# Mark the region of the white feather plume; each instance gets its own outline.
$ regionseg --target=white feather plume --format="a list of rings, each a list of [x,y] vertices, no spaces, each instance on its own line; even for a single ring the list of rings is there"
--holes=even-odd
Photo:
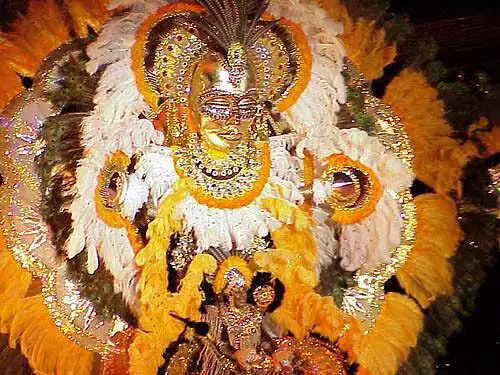
[[[261,208],[259,199],[244,207],[236,209],[224,209],[210,208],[205,205],[198,203],[193,197],[189,196],[177,206],[177,216],[183,221],[184,230],[188,232],[193,231],[195,235],[199,253],[208,251],[211,247],[220,249],[229,255],[231,250],[242,250],[251,247],[256,235],[264,237],[281,226],[281,223],[271,216],[271,214]]]
[[[319,162],[333,153],[339,152],[363,163],[374,170],[386,190],[374,214],[362,222],[351,226],[343,226],[339,245],[335,228],[327,211],[318,208],[313,211],[315,226],[313,230],[318,249],[318,268],[327,265],[337,255],[342,257],[342,265],[347,269],[356,269],[365,263],[369,265],[388,260],[388,252],[398,244],[400,227],[399,208],[392,194],[411,184],[412,175],[392,153],[385,150],[377,139],[357,130],[341,130],[336,127],[338,111],[347,98],[342,73],[345,51],[338,37],[343,25],[332,21],[324,11],[307,0],[272,0],[269,9],[274,16],[288,18],[300,25],[307,37],[313,56],[311,80],[297,102],[282,117],[296,129],[297,135],[276,137],[271,140],[271,177],[261,196],[277,196],[270,184],[279,184],[285,199],[294,204],[302,204],[303,196],[300,190],[303,165],[300,151],[307,147]],[[91,73],[104,69],[95,100],[96,108],[83,124],[84,140],[86,155],[77,171],[79,196],[70,207],[74,222],[74,230],[67,243],[68,256],[74,257],[86,248],[89,260],[88,271],[95,272],[101,258],[115,278],[115,291],[122,291],[129,302],[134,300],[137,271],[133,261],[134,253],[128,241],[125,229],[108,228],[97,216],[94,205],[94,194],[98,175],[108,154],[119,149],[132,156],[138,149],[143,152],[135,174],[128,179],[126,191],[123,197],[123,214],[131,219],[149,197],[156,206],[170,190],[177,177],[169,151],[161,146],[163,139],[148,120],[139,120],[139,116],[147,107],[135,84],[135,79],[131,67],[131,48],[134,42],[136,30],[147,15],[169,1],[144,1],[116,0],[111,2],[110,10],[118,7],[130,9],[125,15],[112,19],[104,28],[98,39],[88,47],[89,62],[86,69]],[[234,248],[242,249],[251,245],[256,235],[264,236],[282,224],[261,209],[258,198],[248,206],[233,210],[214,209],[200,204],[192,197],[188,196],[178,205],[177,214],[183,221],[185,230],[194,230],[199,252],[215,246],[228,251]],[[316,200],[321,201],[319,189],[323,188],[323,195],[327,194],[328,186],[315,185]],[[296,145],[296,156],[289,151]]]
[[[99,268],[100,258],[115,278],[115,292],[122,292],[126,300],[131,303],[135,300],[137,271],[134,261],[134,253],[127,236],[127,231],[123,228],[119,229],[108,227],[97,215],[95,207],[95,190],[98,176],[107,156],[114,151],[120,150],[131,156],[138,150],[146,151],[150,145],[161,144],[163,140],[162,134],[155,130],[152,123],[138,117],[147,107],[135,84],[135,79],[131,66],[131,48],[134,42],[136,30],[148,14],[164,2],[148,2],[148,6],[135,7],[121,17],[114,18],[106,24],[96,41],[89,45],[87,52],[90,59],[87,65],[87,72],[93,73],[100,69],[104,70],[98,86],[94,101],[96,105],[93,111],[82,123],[83,141],[85,148],[85,155],[77,170],[77,182],[78,196],[72,203],[70,210],[73,220],[73,231],[66,244],[68,258],[72,258],[85,250],[88,256],[87,268],[89,273],[93,273]],[[141,193],[138,189],[136,199],[140,200]],[[132,186],[138,181],[128,181]],[[126,199],[132,199],[129,195]]]
[[[319,273],[321,269],[330,265],[334,259],[338,257],[339,245],[337,232],[334,224],[330,218],[330,212],[320,207],[313,208],[313,220],[314,224],[313,233],[317,249],[316,271]]]
[[[290,123],[299,134],[303,134],[309,137],[326,136],[337,122],[337,113],[340,109],[339,104],[345,102],[346,95],[344,81],[341,74],[344,62],[345,50],[338,36],[343,30],[342,24],[334,22],[322,9],[307,0],[272,0],[269,9],[270,13],[277,17],[284,17],[299,24],[307,37],[313,58],[312,69],[310,82],[299,99],[291,109],[284,114],[284,118]]]
[[[353,271],[363,267],[370,268],[381,262],[386,263],[390,261],[390,251],[400,244],[402,222],[396,194],[411,186],[414,177],[412,173],[402,161],[396,157],[392,151],[386,149],[376,137],[370,136],[365,132],[358,129],[339,130],[338,137],[328,142],[329,150],[333,153],[342,153],[354,160],[362,163],[373,170],[383,187],[383,194],[373,214],[359,223],[341,226],[340,249],[341,265],[345,270]],[[330,183],[322,181],[314,181],[314,199],[317,204],[323,204],[333,187]]]

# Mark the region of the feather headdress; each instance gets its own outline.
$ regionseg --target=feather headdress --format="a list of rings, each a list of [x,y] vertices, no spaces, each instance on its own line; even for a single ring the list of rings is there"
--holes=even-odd
[[[268,0],[223,0],[222,2],[217,0],[199,0],[198,2],[205,7],[208,12],[200,19],[194,22],[205,31],[227,52],[232,45],[239,43],[243,48],[252,46],[255,42],[275,25],[275,22],[260,20],[269,2]]]

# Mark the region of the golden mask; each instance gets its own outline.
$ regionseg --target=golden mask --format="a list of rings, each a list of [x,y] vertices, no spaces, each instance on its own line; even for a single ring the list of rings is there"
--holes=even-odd
[[[185,146],[188,133],[198,132],[207,147],[226,152],[233,150],[242,140],[249,139],[251,129],[265,102],[267,110],[280,113],[293,105],[309,81],[311,65],[311,56],[305,36],[299,27],[286,19],[274,20],[272,16],[264,12],[265,7],[252,7],[246,12],[230,12],[216,16],[216,0],[200,1],[203,6],[192,3],[177,3],[166,5],[143,24],[132,50],[133,68],[139,88],[151,110],[150,117],[155,119],[155,126],[166,134],[166,145]]]
[[[240,143],[250,139],[251,127],[260,111],[260,105],[254,77],[250,69],[245,69],[235,77],[232,69],[215,56],[211,56],[207,59],[202,61],[195,69],[193,76],[191,90],[189,98],[189,104],[200,138],[207,148],[223,152],[228,152],[235,149]]]

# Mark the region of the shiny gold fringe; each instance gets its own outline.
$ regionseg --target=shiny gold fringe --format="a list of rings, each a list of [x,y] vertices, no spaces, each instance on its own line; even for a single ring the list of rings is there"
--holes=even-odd
[[[43,302],[43,297],[39,294],[33,294],[30,290],[32,283],[32,276],[17,263],[8,249],[3,236],[0,232],[0,331],[9,335],[9,345],[14,349],[19,342],[21,351],[28,360],[30,365],[36,374],[45,375],[65,375],[69,374],[80,375],[91,374],[93,365],[94,355],[70,341],[56,326]]]

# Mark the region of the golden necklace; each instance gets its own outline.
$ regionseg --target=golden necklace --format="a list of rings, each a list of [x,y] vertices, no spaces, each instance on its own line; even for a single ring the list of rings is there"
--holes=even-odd
[[[191,193],[199,203],[205,204],[211,207],[224,208],[238,208],[249,204],[260,194],[268,178],[270,169],[270,162],[269,147],[267,142],[243,142],[223,159],[215,159],[211,157],[207,148],[200,143],[198,135],[192,134],[186,147],[175,150],[174,155],[176,170],[180,177],[188,180]]]

